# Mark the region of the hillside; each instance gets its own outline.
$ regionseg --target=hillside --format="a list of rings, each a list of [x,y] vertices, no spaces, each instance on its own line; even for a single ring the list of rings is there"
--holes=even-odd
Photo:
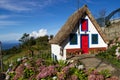
[[[113,77],[109,69],[99,70],[99,71],[94,68],[86,69],[86,68],[82,62],[78,59],[78,60],[58,61],[53,61],[51,57],[50,50],[50,46],[48,43],[48,37],[46,36],[38,39],[34,39],[32,43],[34,42],[34,44],[30,44],[31,42],[29,40],[23,44],[18,48],[14,48],[8,51],[6,51],[4,52],[4,56],[3,61],[4,59],[4,64],[5,70],[3,71],[7,74],[6,75],[7,80],[118,80],[118,77],[114,76]],[[31,49],[32,51],[32,52],[30,51]],[[1,79],[1,74],[0,77]],[[38,42],[39,40],[39,44]],[[2,80],[4,80],[3,78]]]
[[[25,38],[23,34],[23,36],[24,38],[21,39],[22,43],[17,46],[15,46],[11,48],[6,50],[2,50],[3,57],[4,71],[6,71],[10,63],[12,63],[16,62],[17,59],[23,57],[38,56],[38,57],[41,56],[47,53],[49,54],[50,52],[50,44],[48,42],[48,38],[47,34],[46,36],[35,38],[37,39],[31,38],[27,38],[27,35]],[[40,54],[43,53],[44,53],[44,54]]]

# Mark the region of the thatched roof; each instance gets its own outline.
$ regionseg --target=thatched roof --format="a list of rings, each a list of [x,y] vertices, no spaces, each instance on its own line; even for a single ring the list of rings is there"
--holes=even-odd
[[[50,44],[56,44],[60,45],[68,36],[69,38],[70,33],[73,31],[76,26],[76,25],[81,18],[82,18],[86,15],[88,15],[89,18],[99,33],[102,37],[105,42],[107,42],[107,40],[99,25],[98,25],[96,21],[87,7],[87,5],[85,5],[73,14],[71,15],[67,21],[62,27],[59,31],[54,38],[49,41]]]

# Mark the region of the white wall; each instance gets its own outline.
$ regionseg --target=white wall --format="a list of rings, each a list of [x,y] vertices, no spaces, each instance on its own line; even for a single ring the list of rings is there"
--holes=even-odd
[[[52,54],[56,55],[57,56],[57,60],[66,60],[66,54],[63,54],[63,56],[60,55],[60,49],[61,47],[59,45],[55,44],[51,44],[51,50]],[[62,50],[65,52],[67,51]]]
[[[107,45],[102,38],[101,35],[100,36],[98,32],[88,17],[87,15],[85,18],[88,19],[88,30],[90,31],[86,32],[89,34],[89,48],[93,48],[102,47],[107,47]],[[92,42],[91,39],[92,41],[91,36],[92,34],[98,34],[98,44],[92,44]]]

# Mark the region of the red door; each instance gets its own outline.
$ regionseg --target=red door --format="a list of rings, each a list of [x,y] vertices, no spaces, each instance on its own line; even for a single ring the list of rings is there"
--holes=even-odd
[[[88,40],[88,35],[81,35],[81,43],[82,53],[87,54],[88,54],[88,45],[89,47]]]

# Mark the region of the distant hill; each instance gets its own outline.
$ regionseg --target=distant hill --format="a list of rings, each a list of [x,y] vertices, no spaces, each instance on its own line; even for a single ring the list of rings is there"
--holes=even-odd
[[[18,46],[19,44],[19,42],[3,42],[2,45],[2,49],[4,50],[9,49],[15,46]]]

